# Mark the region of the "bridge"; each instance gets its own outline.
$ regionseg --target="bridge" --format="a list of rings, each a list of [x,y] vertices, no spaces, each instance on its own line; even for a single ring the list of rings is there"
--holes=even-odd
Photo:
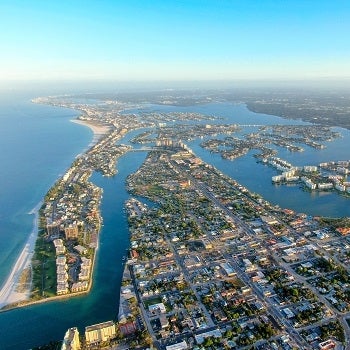
[[[160,148],[148,147],[142,147],[140,148],[133,148],[128,151],[131,152],[142,152],[151,151],[159,149]]]
[[[170,152],[173,150],[167,148],[159,147],[155,146],[157,147],[149,147],[133,148],[128,151],[131,152],[145,152],[154,151],[158,150],[164,152]]]
[[[237,124],[237,126],[244,127],[257,127],[270,126],[265,124],[258,125],[260,124]]]

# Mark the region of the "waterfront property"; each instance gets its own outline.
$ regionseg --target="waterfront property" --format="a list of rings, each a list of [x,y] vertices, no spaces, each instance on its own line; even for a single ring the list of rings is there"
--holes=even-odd
[[[89,346],[98,345],[104,342],[106,342],[116,337],[116,326],[114,322],[112,321],[108,321],[102,323],[86,327],[85,332],[85,337],[86,345]]]
[[[298,301],[303,304],[287,307],[295,315],[292,319],[307,317],[316,319],[329,311],[335,312],[325,301],[318,305],[307,298],[306,292],[297,284],[290,289],[284,288],[277,294],[276,288],[269,288],[269,283],[264,283],[271,274],[268,266],[279,265],[286,267],[288,283],[300,276],[293,265],[298,263],[297,259],[312,259],[312,240],[318,239],[322,240],[323,249],[338,254],[340,262],[346,261],[346,247],[342,250],[336,246],[337,232],[346,232],[345,222],[334,222],[326,233],[321,222],[294,212],[281,209],[268,203],[257,194],[253,194],[235,181],[230,182],[218,171],[215,177],[210,166],[194,156],[188,149],[183,148],[171,156],[170,166],[179,171],[181,179],[171,180],[171,171],[166,172],[161,182],[149,185],[145,181],[142,194],[149,191],[154,199],[164,200],[164,216],[160,218],[145,209],[155,223],[149,227],[144,241],[141,237],[134,239],[132,252],[137,281],[134,291],[143,288],[142,298],[147,306],[163,303],[166,313],[155,314],[149,328],[139,311],[138,317],[133,315],[138,303],[128,298],[128,307],[124,308],[127,321],[122,328],[125,336],[132,331],[138,331],[145,327],[163,336],[162,341],[170,347],[168,334],[180,331],[179,336],[183,335],[185,327],[194,332],[208,331],[211,322],[221,324],[228,321],[235,333],[231,334],[221,327],[222,338],[209,337],[204,340],[205,345],[225,340],[230,346],[237,346],[235,339],[240,332],[243,336],[237,343],[256,340],[266,329],[261,327],[260,323],[275,325],[274,320],[280,321],[276,315],[272,320],[266,315],[265,298],[278,297],[285,303],[283,291],[289,296],[299,287],[303,298],[307,299]],[[65,264],[61,257],[69,252],[79,255],[82,270],[78,270],[78,276],[85,278],[89,263],[85,259],[90,249],[98,246],[98,234],[91,234],[91,243],[77,241],[81,232],[78,220],[63,228],[59,222],[48,228],[53,242],[48,245],[60,266],[55,273],[64,275],[65,265],[71,257],[70,263],[74,265],[73,256],[67,256]],[[154,164],[168,159],[172,151],[163,147],[185,146],[184,142],[170,138],[160,139],[157,152],[166,151]],[[169,306],[195,305],[198,301],[204,305],[200,310],[193,309],[188,315],[169,315]],[[335,294],[337,287],[326,297],[344,311],[345,295]],[[169,215],[175,208],[183,213],[176,218],[181,220],[184,211],[189,211],[190,215],[173,225]],[[297,341],[295,336],[277,335],[277,340],[264,339],[269,343]],[[306,334],[306,330],[297,328],[297,332],[305,339],[311,339],[312,333]],[[306,261],[300,268],[312,271],[312,261]],[[257,310],[262,313],[251,323],[244,319],[254,315]],[[45,271],[51,270],[50,261],[45,261],[40,267]],[[321,326],[314,326],[316,333],[328,326],[326,319]],[[167,284],[178,290],[171,294],[163,286]],[[339,325],[330,320],[330,329],[339,330]],[[158,172],[150,176],[155,179],[161,172],[161,167],[154,167]],[[100,163],[99,168],[106,169],[105,175],[109,175],[109,167]],[[130,313],[136,320],[131,323],[127,318]],[[73,241],[68,250],[65,245],[66,241]],[[158,115],[159,120],[173,117]],[[131,190],[136,187],[129,181],[128,186]],[[234,313],[227,313],[226,303]],[[188,338],[186,342],[189,348],[193,345]],[[249,225],[242,227],[238,219]],[[264,297],[259,298],[259,286]],[[76,286],[79,291],[79,284],[87,281],[78,281]],[[136,119],[126,117],[128,123]],[[266,240],[272,248],[262,244]],[[184,196],[172,197],[182,192]],[[203,283],[203,291],[197,290]],[[194,294],[189,292],[195,285]],[[186,179],[187,172],[193,176]],[[232,189],[226,191],[227,183]],[[223,204],[227,209],[222,214]],[[147,261],[154,256],[156,261]],[[229,211],[234,212],[234,217],[230,216]],[[341,332],[336,336],[341,340]],[[292,272],[287,269],[291,264]],[[272,220],[263,220],[270,216]],[[224,295],[219,295],[224,288]],[[68,215],[72,208],[68,207]]]
[[[79,336],[79,332],[77,328],[75,327],[68,329],[65,335],[62,343],[61,350],[79,350],[81,349],[81,345]]]

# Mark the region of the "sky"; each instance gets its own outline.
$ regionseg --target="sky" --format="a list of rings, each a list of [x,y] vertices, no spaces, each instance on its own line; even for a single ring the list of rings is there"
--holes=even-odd
[[[109,80],[132,81],[163,80],[172,81],[200,80],[269,79],[350,79],[350,0],[178,0],[174,1],[162,0],[62,0],[58,1],[40,0],[0,0],[0,81],[39,80]]]

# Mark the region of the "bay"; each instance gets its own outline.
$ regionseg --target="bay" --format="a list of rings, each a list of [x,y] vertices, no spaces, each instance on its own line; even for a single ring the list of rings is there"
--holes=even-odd
[[[233,178],[251,191],[259,194],[273,204],[315,216],[322,216],[339,217],[350,216],[350,199],[335,192],[313,192],[305,191],[298,185],[272,185],[271,177],[281,173],[276,170],[258,163],[253,156],[257,152],[251,151],[246,155],[233,160],[222,159],[219,154],[212,154],[200,147],[200,143],[208,138],[186,142],[193,151],[206,162],[212,164],[225,174]],[[219,123],[234,123],[244,125],[241,134],[246,134],[256,131],[258,127],[252,125],[311,125],[299,120],[291,120],[269,115],[250,112],[244,104],[220,103],[211,103],[209,104],[183,107],[162,105],[150,105],[141,110],[135,109],[127,111],[128,113],[151,112],[194,112],[206,115],[213,115],[224,118]],[[321,150],[305,146],[305,152],[291,152],[282,148],[278,148],[278,157],[286,160],[296,166],[317,165],[322,162],[342,160],[350,160],[350,131],[342,128],[332,128],[340,133],[342,137],[326,143],[326,148]],[[204,120],[204,124],[209,123]]]

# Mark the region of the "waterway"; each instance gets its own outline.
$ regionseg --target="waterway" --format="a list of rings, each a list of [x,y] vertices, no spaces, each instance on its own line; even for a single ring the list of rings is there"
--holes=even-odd
[[[97,254],[92,289],[88,295],[31,306],[0,313],[0,349],[25,349],[47,343],[52,340],[62,339],[65,332],[70,326],[76,326],[82,331],[89,325],[117,318],[120,286],[123,269],[122,261],[129,244],[129,238],[126,215],[123,209],[124,202],[129,196],[125,189],[125,181],[127,176],[138,169],[146,157],[146,152],[132,152],[120,158],[118,162],[118,175],[112,178],[106,178],[98,174],[94,174],[91,179],[93,183],[102,188],[104,192],[102,200],[101,209],[104,222],[100,235],[100,243]],[[125,144],[130,135],[121,141]]]
[[[129,196],[125,189],[125,178],[141,165],[146,156],[146,152],[129,152],[118,161],[118,174],[112,178],[105,178],[97,174],[93,174],[92,181],[103,189],[102,212],[104,223],[100,236],[100,243],[95,267],[93,287],[89,295],[31,306],[0,313],[0,349],[26,349],[62,338],[67,328],[77,325],[82,332],[85,326],[116,318],[118,310],[119,293],[122,270],[122,258],[129,244],[127,223],[123,206],[125,201]],[[50,154],[43,157],[37,165],[35,158],[32,165],[38,173],[31,172],[30,164],[26,165],[30,175],[29,183],[7,183],[9,194],[2,188],[3,193],[11,201],[11,190],[15,191],[14,203],[18,201],[17,207],[11,210],[6,207],[6,203],[2,203],[0,208],[6,226],[11,219],[18,225],[22,225],[19,236],[17,226],[6,228],[10,231],[7,236],[1,230],[2,240],[10,239],[10,242],[0,243],[0,253],[4,252],[9,257],[2,266],[3,274],[8,271],[25,241],[26,232],[30,233],[31,217],[27,214],[35,205],[58,176],[64,172],[76,155],[85,149],[92,135],[87,129],[69,122],[77,112],[45,106],[34,107],[27,101],[17,104],[11,115],[16,120],[7,121],[9,130],[1,134],[3,144],[10,153],[10,145],[15,148],[14,156],[19,162],[33,159],[32,153],[19,155],[24,144],[30,149],[36,140],[40,140],[36,148],[38,153],[41,147],[50,148]],[[257,163],[251,153],[234,161],[225,160],[200,148],[200,140],[189,142],[190,147],[202,158],[237,180],[249,189],[262,195],[272,203],[314,215],[341,216],[350,216],[348,199],[332,193],[312,195],[302,191],[297,187],[271,186],[271,176],[276,174],[275,170]],[[221,116],[225,118],[222,122],[233,122],[243,124],[265,124],[300,123],[275,117],[253,113],[247,110],[245,106],[220,103],[189,107],[150,106],[147,110],[170,111],[189,111]],[[280,154],[280,156],[296,165],[313,165],[322,161],[338,159],[349,159],[350,133],[346,130],[340,130],[344,137],[326,145],[328,149],[319,151],[308,149],[298,157],[291,153]],[[120,141],[125,144],[138,132],[133,132]],[[71,140],[65,136],[67,131],[76,144],[64,147]],[[20,140],[15,127],[16,122],[19,126]],[[62,126],[63,137],[56,125]],[[9,238],[12,231],[14,242]],[[16,167],[8,163],[11,169]],[[35,134],[35,129],[42,131]],[[61,161],[59,152],[63,153]],[[22,170],[18,170],[19,177]]]
[[[211,153],[201,148],[199,144],[208,138],[185,142],[198,156],[208,163],[213,165],[219,169],[225,174],[233,178],[253,192],[257,193],[270,202],[284,208],[288,208],[314,216],[324,216],[337,217],[350,216],[350,199],[333,192],[314,192],[304,191],[298,184],[292,185],[274,185],[270,182],[272,176],[280,174],[277,170],[257,162],[253,155],[260,152],[251,151],[246,155],[233,160],[222,159],[219,154]],[[287,125],[311,125],[298,120],[291,120],[269,115],[251,112],[242,104],[220,103],[211,103],[203,105],[181,107],[160,105],[150,105],[146,108],[129,110],[128,113],[153,112],[195,112],[207,115],[214,115],[222,118],[219,123],[233,123],[244,125],[274,125],[278,124]],[[325,142],[326,148],[321,150],[306,146],[304,152],[292,152],[279,147],[272,147],[278,150],[278,156],[296,166],[317,165],[322,162],[338,160],[350,160],[350,131],[342,128],[333,128],[343,136],[331,142]],[[238,136],[256,131],[257,127],[247,127],[242,128]],[[212,122],[205,121],[201,123],[218,123],[217,121]]]

